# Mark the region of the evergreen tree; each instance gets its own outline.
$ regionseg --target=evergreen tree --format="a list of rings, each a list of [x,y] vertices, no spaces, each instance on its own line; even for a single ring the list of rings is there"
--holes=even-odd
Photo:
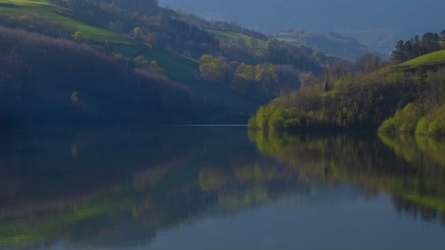
[[[394,50],[392,51],[391,56],[392,61],[397,64],[404,62],[407,58],[405,56],[405,47],[404,42],[403,40],[399,40],[396,45]]]

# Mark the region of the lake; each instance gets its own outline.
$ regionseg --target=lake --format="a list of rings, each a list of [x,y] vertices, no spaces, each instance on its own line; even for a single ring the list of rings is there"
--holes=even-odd
[[[188,249],[192,250],[207,249],[255,250],[268,249],[445,249],[445,142],[425,138],[356,134],[328,135],[248,132],[245,127],[176,127],[141,129],[86,129],[70,131],[12,131],[0,133],[0,249]]]

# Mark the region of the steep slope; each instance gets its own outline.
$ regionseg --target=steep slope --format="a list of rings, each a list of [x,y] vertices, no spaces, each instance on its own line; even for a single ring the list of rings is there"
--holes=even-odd
[[[22,29],[56,39],[64,39],[93,48],[103,56],[117,63],[126,73],[142,71],[147,76],[179,86],[185,85],[188,93],[184,99],[191,98],[193,108],[184,116],[179,114],[177,119],[167,119],[174,122],[180,121],[214,123],[244,123],[252,115],[259,105],[273,99],[284,89],[294,89],[300,86],[299,74],[321,73],[324,66],[338,59],[319,53],[305,46],[296,46],[241,27],[235,23],[210,22],[197,17],[157,6],[156,1],[88,0],[0,0],[0,24],[15,29]],[[171,117],[175,108],[184,111],[172,98],[165,104],[170,110],[167,116]],[[24,55],[22,50],[18,55],[28,67],[28,62],[35,53]],[[23,73],[14,73],[19,83],[28,77]],[[64,75],[60,72],[58,81],[65,82]],[[98,79],[87,79],[86,82],[94,82]],[[89,93],[98,96],[103,93]],[[8,57],[6,53],[2,55],[4,59]],[[155,101],[162,103],[162,98]],[[57,60],[56,56],[51,60]],[[211,60],[200,60],[204,58]]]
[[[420,67],[440,65],[445,64],[445,50],[441,50],[441,51],[432,52],[413,59],[400,64],[401,67],[415,68]]]
[[[149,61],[155,61],[160,67],[165,75],[172,80],[182,83],[190,87],[189,91],[193,92],[194,99],[204,105],[203,109],[214,110],[210,113],[202,113],[200,118],[193,122],[205,122],[220,121],[242,122],[257,108],[258,102],[247,98],[243,95],[218,85],[212,85],[196,77],[200,69],[197,61],[178,54],[165,48],[148,44],[133,36],[128,35],[96,22],[93,18],[80,14],[66,7],[61,7],[51,4],[45,0],[24,1],[18,0],[7,1],[0,0],[0,23],[12,28],[23,29],[52,37],[68,39],[86,43],[104,53],[122,58],[119,54],[130,60],[138,56],[143,56]],[[59,73],[60,81],[64,81],[64,76]]]
[[[104,28],[93,25],[83,20],[76,20],[72,15],[71,11],[51,4],[46,0],[31,0],[27,1],[21,0],[0,0],[0,19],[2,24],[12,27],[21,28],[27,24],[29,29],[40,33],[51,32],[52,29],[60,32],[60,36],[70,36],[73,31],[81,31],[82,37],[93,42],[103,42],[108,41],[114,43],[135,44],[137,43],[135,39],[127,35],[114,32]]]
[[[99,53],[89,46],[62,39],[57,39],[22,31],[5,28],[0,26],[0,44],[4,50],[0,55],[0,111],[0,125],[37,124],[43,125],[72,124],[99,124],[142,123],[157,124],[193,122],[201,120],[207,113],[207,108],[195,98],[191,89],[181,84],[172,82],[162,75],[154,74],[142,69],[132,68],[123,66],[125,62],[111,58]]]
[[[367,130],[374,131],[378,128],[379,132],[386,133],[399,133],[408,134],[413,133],[431,136],[445,136],[445,78],[444,55],[443,51],[437,51],[397,65],[389,65],[370,72],[360,72],[354,71],[334,77],[330,76],[319,80],[316,84],[302,88],[294,92],[284,94],[266,106],[261,107],[249,122],[250,127],[262,130],[290,130],[294,129],[335,130]]]

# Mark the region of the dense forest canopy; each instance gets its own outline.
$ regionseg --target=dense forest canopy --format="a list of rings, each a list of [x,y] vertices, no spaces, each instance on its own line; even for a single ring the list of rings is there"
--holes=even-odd
[[[104,76],[103,81],[111,80],[110,86],[121,85],[125,82],[133,82],[129,72],[146,76],[148,82],[152,81],[176,82],[162,87],[177,89],[186,89],[184,99],[191,99],[187,114],[181,114],[183,105],[174,95],[161,99],[152,99],[154,94],[139,97],[145,102],[157,103],[148,107],[154,110],[156,106],[167,106],[172,114],[168,115],[161,109],[151,112],[151,119],[143,116],[143,106],[133,107],[134,103],[122,103],[128,107],[109,107],[110,110],[127,109],[136,110],[127,114],[127,118],[115,118],[125,120],[153,121],[159,116],[159,123],[220,121],[229,122],[245,122],[260,103],[265,103],[287,89],[297,89],[300,85],[301,75],[322,73],[324,65],[338,60],[303,46],[295,46],[242,27],[235,23],[208,21],[195,16],[159,7],[156,1],[58,0],[39,0],[29,2],[13,1],[0,7],[5,14],[0,17],[0,24],[12,30],[25,30],[30,33],[19,33],[23,36],[33,36],[31,33],[37,33],[44,37],[39,38],[43,47],[50,46],[52,39],[89,48],[106,62],[111,62],[125,70],[113,70],[113,72],[124,72],[122,76]],[[77,66],[72,66],[69,72],[60,71],[52,77],[51,81],[64,83],[67,76],[85,77],[82,81],[91,88],[88,95],[99,103],[110,103],[109,98],[103,93],[113,92],[112,88],[99,87],[98,77],[86,74],[79,70],[76,75]],[[12,66],[3,66],[4,75],[2,85],[9,91],[13,91],[8,77],[13,77],[21,85],[32,85],[22,81],[45,81],[38,79],[38,72],[50,71],[51,64],[42,64],[38,67],[49,67],[39,70],[18,70]],[[25,52],[30,46],[24,46],[18,50],[13,50],[15,56],[20,57],[22,68],[35,68],[34,61],[39,54],[33,51]],[[10,99],[5,105],[5,118],[12,114],[19,116],[15,109],[24,110],[23,105]],[[30,88],[26,97],[20,96],[31,108],[34,99],[38,99],[36,89]],[[97,120],[108,117],[101,108],[87,111]],[[55,116],[40,110],[40,115],[27,116],[25,120],[42,119]],[[14,39],[4,33],[5,51],[9,51]],[[41,55],[50,62],[58,62],[57,54]],[[74,100],[86,94],[81,91],[71,87]],[[46,87],[42,87],[48,96],[58,91],[45,89],[52,85],[48,83]],[[126,93],[118,91],[114,98],[131,101],[118,95]],[[84,61],[89,61],[87,53],[79,53]],[[2,61],[7,61],[10,55],[5,52]],[[75,51],[74,47],[70,45],[62,48]],[[142,94],[134,86],[130,87],[135,93]],[[73,65],[78,65],[68,60],[69,57],[62,59]],[[175,112],[179,115],[175,118],[171,117]],[[5,96],[11,96],[9,92],[5,92]],[[10,69],[14,76],[9,76]]]
[[[391,64],[381,62],[378,57],[370,55],[357,59],[352,66],[348,68],[337,64],[332,64],[325,69],[325,75],[321,75],[314,81],[298,90],[284,93],[267,105],[260,108],[249,122],[249,127],[265,130],[316,129],[375,129],[380,126],[379,131],[393,133],[414,133],[435,136],[445,136],[444,112],[445,98],[445,56],[443,52],[445,39],[444,32],[438,33],[427,32],[420,39],[419,36],[405,42],[401,41],[396,44],[392,56]]]
[[[431,32],[425,33],[422,37],[416,36],[407,41],[399,40],[395,46],[395,48],[391,55],[392,59],[395,63],[401,63],[414,58],[433,52],[445,49],[445,29],[439,33],[435,33]]]
[[[130,62],[122,61],[101,54],[89,46],[62,39],[56,39],[21,31],[0,27],[0,43],[4,51],[0,56],[0,75],[2,118],[4,122],[87,122],[143,122],[159,123],[156,120],[174,120],[189,119],[200,116],[194,112],[201,109],[199,104],[193,97],[192,91],[184,85],[172,82],[164,76],[146,70],[131,67]]]
[[[425,116],[424,132],[428,134],[441,134],[440,130],[429,123],[426,114],[441,113],[442,98],[442,82],[441,57],[445,39],[445,32],[435,33],[430,32],[407,41],[400,40],[396,45],[390,62],[382,61],[378,55],[370,53],[353,60],[335,58],[301,45],[295,45],[242,27],[235,23],[205,20],[196,16],[160,7],[156,1],[60,0],[39,0],[35,2],[13,2],[0,6],[8,14],[0,17],[0,24],[5,26],[2,41],[4,49],[0,63],[1,85],[3,89],[3,121],[42,121],[64,120],[74,122],[87,121],[133,121],[155,123],[245,122],[260,105],[273,100],[270,104],[260,108],[250,125],[262,129],[279,129],[328,127],[333,128],[375,128],[391,116],[403,114],[403,109],[410,103],[421,110],[421,117]],[[55,51],[48,51],[53,44],[59,44]],[[99,74],[92,74],[95,69]]]

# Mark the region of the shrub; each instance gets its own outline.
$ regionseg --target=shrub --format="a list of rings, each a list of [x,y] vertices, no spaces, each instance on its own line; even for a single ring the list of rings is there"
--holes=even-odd
[[[432,110],[424,117],[420,120],[415,130],[416,134],[434,136],[445,136],[445,105],[443,105],[439,107]]]
[[[407,104],[402,110],[397,111],[394,116],[384,121],[379,128],[378,131],[384,133],[414,133],[417,125],[421,116],[421,108],[412,103]]]

